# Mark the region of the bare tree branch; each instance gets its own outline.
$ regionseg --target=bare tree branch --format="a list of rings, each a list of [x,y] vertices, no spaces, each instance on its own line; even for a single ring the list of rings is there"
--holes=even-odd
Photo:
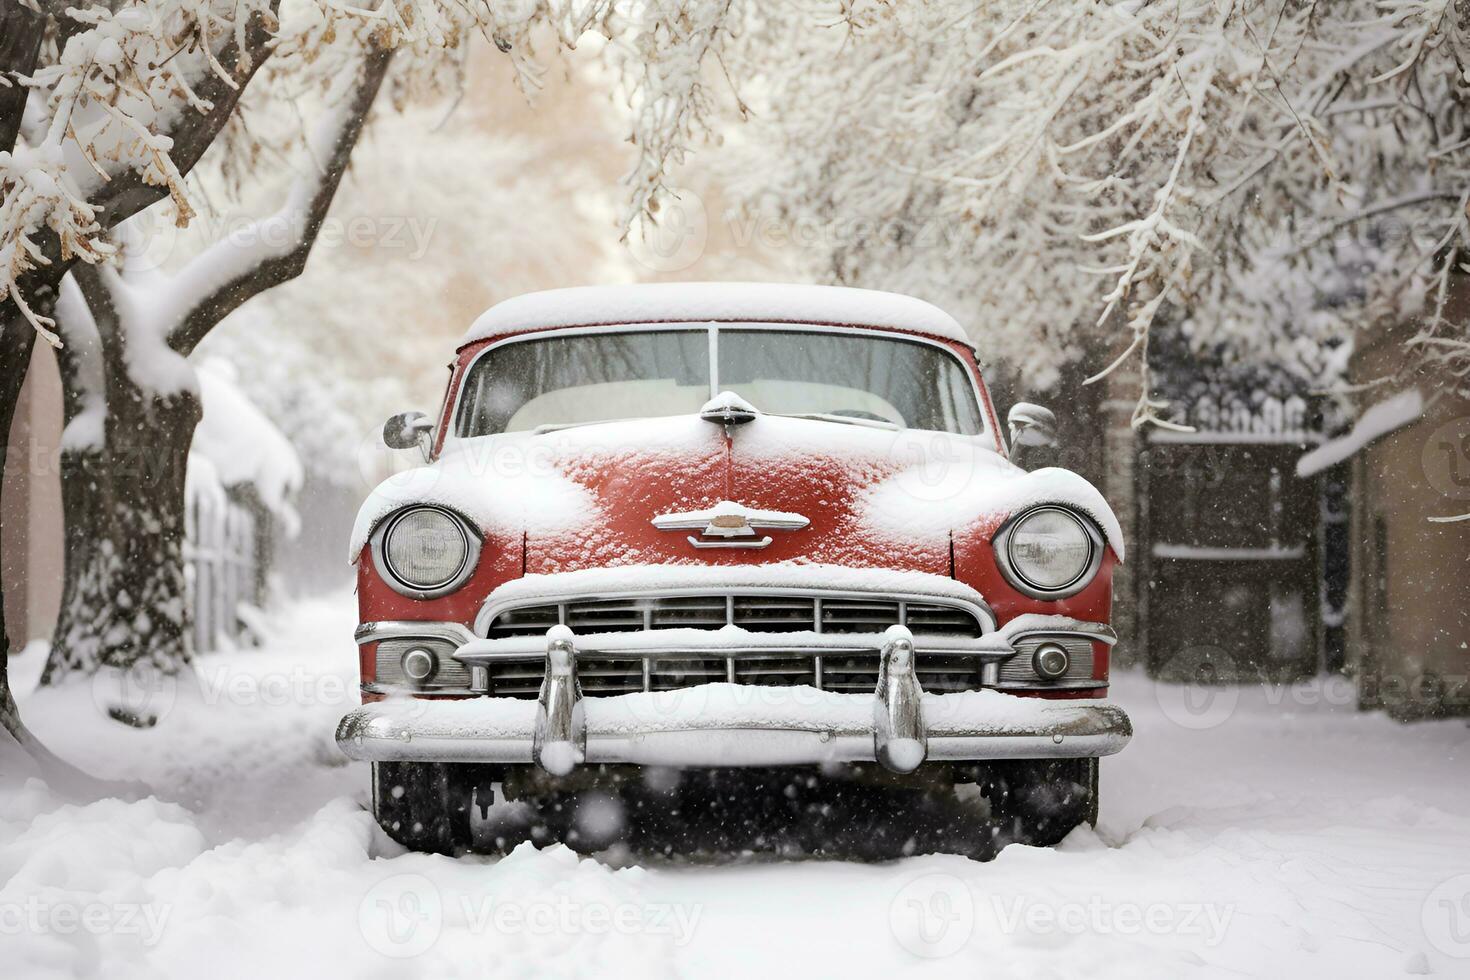
[[[298,277],[302,273],[394,54],[392,49],[374,49],[365,58],[355,90],[347,104],[335,110],[339,114],[323,148],[329,151],[302,200],[294,200],[301,189],[293,188],[292,199],[280,213],[265,221],[288,221],[295,235],[285,248],[260,253],[240,248],[226,238],[205,252],[180,273],[179,279],[206,275],[214,287],[180,317],[169,338],[171,347],[186,357],[223,318],[254,296]]]

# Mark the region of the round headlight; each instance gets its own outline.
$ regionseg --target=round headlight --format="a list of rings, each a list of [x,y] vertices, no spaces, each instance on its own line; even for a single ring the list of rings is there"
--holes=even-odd
[[[1054,598],[1079,591],[1096,572],[1101,553],[1100,544],[1081,516],[1061,507],[1047,506],[1030,510],[1007,528],[998,543],[1003,567],[1021,590],[1040,598]]]
[[[412,589],[430,592],[455,584],[467,567],[471,553],[471,544],[468,532],[459,520],[445,511],[428,507],[417,507],[405,511],[393,518],[384,530],[382,540],[382,557],[388,573],[399,582]]]

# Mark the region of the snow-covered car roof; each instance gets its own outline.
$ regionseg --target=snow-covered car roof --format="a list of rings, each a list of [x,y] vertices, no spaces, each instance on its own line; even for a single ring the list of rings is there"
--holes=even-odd
[[[568,288],[525,294],[501,302],[478,317],[462,341],[460,346],[491,337],[552,328],[620,324],[683,322],[758,322],[860,326],[911,331],[974,345],[958,322],[949,314],[922,300],[899,294],[847,287],[737,282],[710,283],[661,283]]]

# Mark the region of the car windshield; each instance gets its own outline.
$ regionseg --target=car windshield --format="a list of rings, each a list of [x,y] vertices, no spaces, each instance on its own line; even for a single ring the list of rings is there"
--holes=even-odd
[[[466,437],[621,419],[693,414],[719,391],[732,391],[769,415],[820,415],[831,419],[975,435],[984,430],[969,373],[953,353],[933,344],[894,337],[780,329],[721,328],[693,330],[635,330],[520,340],[492,348],[473,363],[464,382],[455,418],[455,434]]]

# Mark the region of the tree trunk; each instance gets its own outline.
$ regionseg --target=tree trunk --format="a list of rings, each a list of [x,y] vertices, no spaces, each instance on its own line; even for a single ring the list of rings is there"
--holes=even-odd
[[[165,674],[175,674],[191,660],[184,568],[185,494],[184,483],[189,445],[201,412],[197,397],[190,392],[157,398],[134,387],[109,397],[106,445],[101,451],[67,452],[62,459],[63,499],[67,529],[66,582],[54,643],[42,682],[48,683],[70,670],[92,672],[102,665],[126,669],[145,663]]]
[[[52,648],[42,681],[49,684],[74,671],[91,673],[104,666],[128,670],[140,667],[166,675],[177,674],[192,658],[183,556],[185,529],[185,479],[189,447],[202,410],[197,395],[189,390],[163,395],[139,387],[128,369],[124,335],[96,268],[74,269],[98,328],[106,414],[101,445],[68,445],[62,456],[63,503],[67,545],[64,593]],[[69,423],[83,406],[75,383],[80,371],[77,350],[63,350],[62,361]]]

